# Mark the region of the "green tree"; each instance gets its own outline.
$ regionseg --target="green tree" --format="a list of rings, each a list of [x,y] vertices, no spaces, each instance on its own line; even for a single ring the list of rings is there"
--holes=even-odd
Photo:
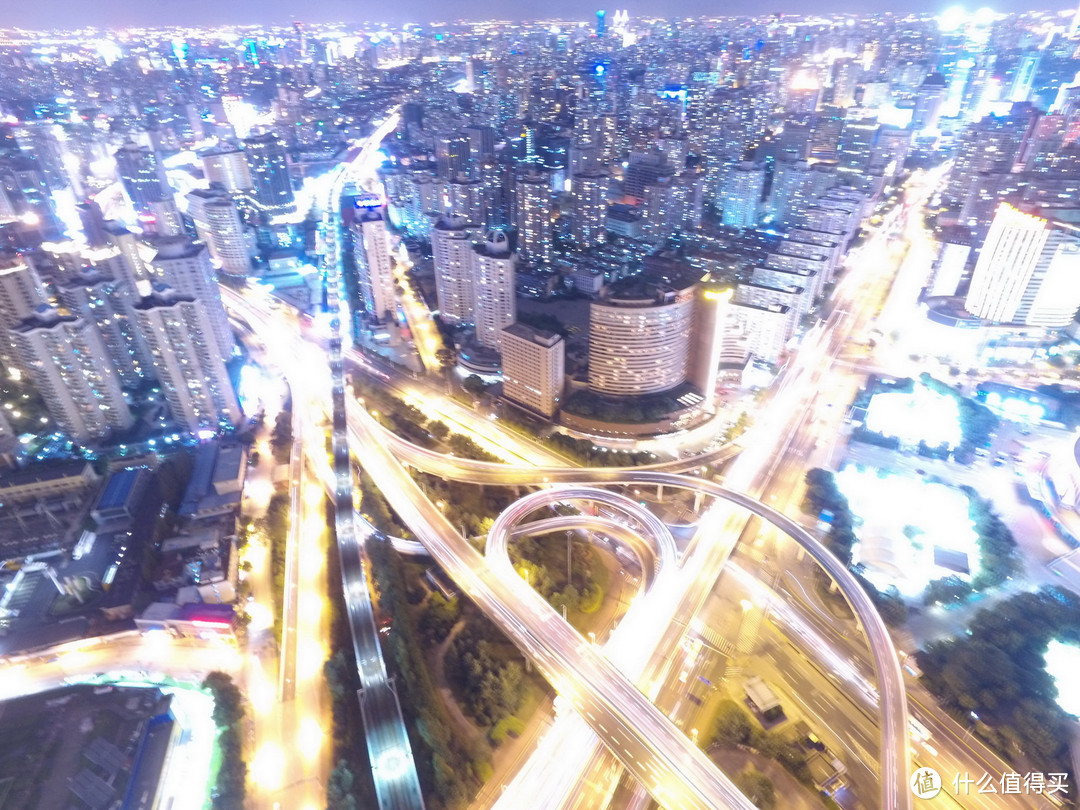
[[[762,810],[772,810],[776,805],[776,797],[774,785],[770,779],[764,774],[749,766],[736,775],[733,780],[736,785],[754,805]]]
[[[722,744],[730,745],[745,744],[750,737],[752,726],[748,714],[738,704],[731,700],[723,700],[718,708],[714,728],[716,741]]]

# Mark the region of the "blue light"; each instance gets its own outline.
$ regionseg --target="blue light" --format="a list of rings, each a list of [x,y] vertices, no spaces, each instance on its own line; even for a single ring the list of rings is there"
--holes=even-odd
[[[603,75],[605,72],[605,66],[602,64],[597,64],[594,69],[595,75]]]

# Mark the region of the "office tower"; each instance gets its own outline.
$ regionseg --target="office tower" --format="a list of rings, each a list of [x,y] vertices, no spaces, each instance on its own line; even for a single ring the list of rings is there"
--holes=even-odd
[[[292,207],[295,200],[289,170],[289,165],[285,141],[272,133],[245,138],[243,142],[245,156],[248,164],[254,199],[259,206],[270,211],[282,211]]]
[[[972,236],[966,228],[954,227],[946,230],[941,239],[939,252],[932,267],[931,279],[926,292],[928,297],[955,295],[960,287],[972,250]]]
[[[202,301],[162,284],[156,284],[150,294],[141,298],[133,307],[140,333],[146,341],[153,359],[154,369],[173,419],[191,434],[239,424],[242,414],[223,359],[226,352],[216,343],[214,326]]]
[[[606,10],[598,10],[596,13],[597,18],[596,29],[596,37],[603,37],[606,32]]]
[[[747,161],[743,161],[737,164],[727,177],[719,195],[719,204],[722,210],[721,220],[724,225],[736,228],[752,228],[756,224],[765,182],[765,170],[763,165]]]
[[[124,431],[132,425],[133,417],[123,397],[119,379],[99,334],[93,325],[73,315],[68,315],[49,305],[41,305],[30,318],[24,320],[11,332],[28,376],[42,398],[50,415],[64,433],[79,443],[88,443],[106,438],[115,431]]]
[[[670,176],[673,172],[672,168],[663,162],[658,155],[649,155],[632,161],[626,170],[623,182],[623,190],[625,195],[631,198],[637,204],[641,204],[645,198],[645,188],[657,182],[660,178]]]
[[[1025,102],[1029,99],[1042,56],[1040,51],[1024,53],[1014,71],[1010,88],[1006,99],[1013,102]]]
[[[975,267],[964,307],[975,316],[996,323],[1009,323],[1050,329],[1063,328],[1071,322],[1080,304],[1080,230],[1077,226],[1025,213],[1003,202],[999,207]]]
[[[212,185],[218,185],[230,193],[251,191],[253,184],[251,173],[245,152],[232,145],[223,145],[203,150],[198,153],[207,181]]]
[[[390,247],[385,223],[378,200],[362,201],[357,202],[355,219],[352,226],[354,235],[354,255],[359,289],[365,310],[371,318],[381,323],[393,322],[396,311],[395,283],[390,254]]]
[[[99,332],[111,362],[125,387],[135,387],[153,373],[131,317],[131,308],[136,292],[123,288],[123,282],[109,275],[103,268],[91,266],[82,269],[77,273],[65,276],[58,284],[59,296],[65,307],[84,322],[92,325]]]
[[[859,62],[852,58],[843,58],[837,60],[832,67],[832,104],[837,107],[844,108],[851,106],[855,103],[855,92],[862,73],[862,68]]]
[[[561,335],[515,322],[502,330],[502,364],[503,396],[517,404],[547,419],[551,419],[559,409],[563,395],[565,372],[565,344]]]
[[[128,198],[137,214],[147,217],[153,216],[151,204],[172,198],[173,193],[166,176],[164,167],[157,153],[145,147],[141,147],[131,141],[118,148],[115,154],[117,171]]]
[[[173,288],[181,295],[190,296],[202,302],[209,322],[212,326],[216,345],[221,349],[223,359],[230,357],[234,349],[234,337],[221,298],[208,248],[204,243],[190,240],[184,236],[155,240],[156,253],[151,263],[159,280]]]
[[[486,125],[469,125],[463,131],[468,140],[469,146],[469,158],[472,165],[477,166],[495,154],[495,132],[493,127]]]
[[[702,408],[714,411],[716,403],[716,392],[723,349],[725,327],[729,317],[728,308],[733,292],[730,288],[699,285],[696,296],[694,322],[687,379],[700,391],[703,397]]]
[[[864,176],[869,166],[879,127],[876,118],[848,118],[844,123],[838,148],[838,169],[843,176],[847,172],[849,182],[853,185]]]
[[[215,262],[226,275],[245,277],[251,273],[251,259],[243,224],[236,206],[231,197],[222,191],[195,189],[187,195],[188,211],[200,239],[206,243]]]
[[[660,272],[647,269],[639,276],[614,283],[590,307],[588,388],[599,394],[619,396],[636,396],[667,391],[685,382],[689,372],[696,289],[698,274],[688,271]]]
[[[169,199],[150,202],[146,213],[140,219],[145,235],[151,235],[159,237],[173,237],[183,235],[185,231],[182,216],[174,199],[170,197]]]
[[[469,176],[470,162],[470,138],[464,133],[456,132],[438,136],[436,140],[435,149],[437,173],[442,179],[452,179],[462,176]]]
[[[482,242],[474,247],[472,259],[472,275],[475,298],[474,320],[477,342],[497,351],[501,351],[502,330],[516,321],[516,273],[517,255],[511,251],[510,241],[505,231],[490,228]]]
[[[518,229],[518,248],[524,260],[536,264],[550,264],[553,257],[553,244],[551,210],[551,183],[550,172],[532,170],[525,174],[518,176],[515,185],[517,208],[516,222]]]
[[[56,241],[63,238],[63,224],[56,215],[50,191],[43,171],[34,161],[21,155],[0,158],[0,220],[18,220],[20,231],[32,237],[29,242],[36,245],[43,241]]]
[[[946,202],[954,206],[961,205],[968,197],[981,174],[1008,174],[1012,172],[1024,151],[1024,147],[1036,127],[1039,115],[1028,105],[1014,105],[1009,116],[987,116],[965,128],[960,138],[955,159],[942,195]]]
[[[6,371],[23,370],[23,365],[11,332],[19,323],[33,315],[40,306],[48,303],[48,298],[42,282],[36,271],[18,255],[0,255],[0,359]]]
[[[86,238],[87,244],[92,248],[99,248],[108,244],[108,237],[103,213],[99,205],[94,200],[88,200],[77,205],[77,209],[83,233]]]
[[[725,335],[725,354],[729,345],[735,343],[739,344],[746,358],[753,358],[765,363],[777,364],[784,352],[788,341],[795,330],[799,316],[797,310],[784,304],[756,304],[735,300],[730,305],[730,326]]]
[[[915,133],[937,129],[948,88],[945,79],[940,73],[935,72],[928,75],[916,92],[912,122],[912,128]]]
[[[610,166],[616,163],[621,157],[620,141],[622,133],[619,127],[617,116],[609,113],[596,116],[595,125],[599,150],[599,160],[602,166]]]
[[[439,316],[443,322],[453,324],[472,323],[475,304],[475,295],[472,274],[472,233],[465,217],[450,217],[444,216],[435,224],[431,235],[433,260]]]
[[[602,244],[606,241],[607,200],[610,177],[606,172],[595,171],[573,175],[571,184],[574,201],[573,216],[573,239],[580,248],[588,248]]]

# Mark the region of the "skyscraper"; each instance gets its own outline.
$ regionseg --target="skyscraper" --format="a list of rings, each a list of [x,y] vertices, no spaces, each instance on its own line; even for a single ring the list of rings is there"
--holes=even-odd
[[[381,209],[377,203],[369,205],[362,201],[357,203],[356,215],[352,226],[354,235],[354,254],[358,284],[364,307],[370,317],[381,323],[392,322],[396,309],[396,293],[386,226]]]
[[[200,239],[206,243],[215,262],[226,275],[245,277],[251,273],[251,260],[244,228],[236,205],[226,193],[213,190],[194,189],[187,196],[189,213]]]
[[[101,268],[91,266],[73,275],[64,277],[58,285],[60,297],[66,307],[74,314],[97,329],[122,384],[129,387],[135,386],[153,374],[135,326],[130,319],[135,290],[124,290],[122,282],[106,274]]]
[[[475,303],[475,293],[472,274],[472,233],[464,217],[441,217],[432,230],[432,249],[439,317],[447,324],[473,323]]]
[[[153,216],[152,204],[171,199],[173,193],[166,176],[164,167],[158,153],[129,141],[120,147],[115,154],[118,173],[125,191],[137,214]]]
[[[119,378],[96,328],[82,319],[47,305],[40,305],[30,318],[23,320],[12,332],[25,369],[52,417],[63,432],[77,442],[88,443],[105,438],[115,431],[123,431],[132,425],[133,418],[122,394]]]
[[[517,177],[516,184],[518,243],[518,248],[524,260],[537,264],[550,264],[553,257],[553,245],[551,211],[551,180],[549,172],[534,170]]]
[[[222,352],[223,359],[231,356],[235,343],[233,333],[224,308],[207,246],[203,242],[192,241],[184,236],[155,240],[156,254],[151,262],[160,281],[172,287],[181,295],[190,296],[202,302],[208,321],[212,327],[216,345]]]
[[[473,288],[475,292],[475,315],[476,339],[481,345],[500,351],[504,328],[516,321],[516,272],[517,256],[511,249],[507,234],[503,230],[492,229],[487,232],[483,241],[474,248],[472,259]]]
[[[289,172],[289,165],[285,141],[271,132],[243,139],[244,153],[248,164],[254,199],[262,208],[273,211],[287,210],[294,205],[295,199]]]
[[[1080,230],[1077,226],[1026,213],[1003,202],[998,209],[974,270],[969,291],[965,300],[965,308],[977,317],[996,323],[1012,323],[1045,328],[1063,328],[1071,322],[1080,304]]]
[[[720,192],[719,202],[722,210],[722,223],[727,226],[738,228],[751,228],[756,224],[763,193],[765,178],[764,165],[746,161],[736,165],[728,175]]]
[[[20,322],[32,316],[40,306],[48,302],[46,292],[37,272],[20,257],[14,254],[9,256],[0,255],[0,360],[7,370],[15,369],[23,370],[22,360],[11,332]]]
[[[173,289],[167,285],[157,284],[149,295],[142,298],[134,306],[135,318],[152,354],[155,371],[173,419],[192,434],[202,430],[217,430],[226,425],[237,425],[243,417],[223,360],[224,352],[216,342],[213,325],[202,301]]]
[[[249,191],[254,187],[246,153],[231,145],[221,145],[209,149],[201,150],[199,154],[207,181],[212,185],[218,185],[230,193]]]
[[[607,200],[610,177],[606,172],[593,171],[574,175],[571,182],[574,200],[573,221],[573,238],[579,247],[588,248],[604,243],[606,239]]]
[[[597,18],[596,29],[596,35],[599,37],[603,37],[606,32],[606,10],[598,10],[596,13]]]

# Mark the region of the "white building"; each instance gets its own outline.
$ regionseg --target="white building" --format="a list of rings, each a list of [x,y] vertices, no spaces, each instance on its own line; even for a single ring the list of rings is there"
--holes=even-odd
[[[941,242],[938,254],[934,262],[927,292],[928,297],[951,296],[956,294],[964,275],[972,251],[970,234],[964,229],[958,229],[956,233],[946,234]]]
[[[514,402],[546,418],[552,418],[560,406],[564,387],[565,367],[565,344],[560,335],[518,323],[503,328],[501,341],[502,358],[503,395]]]
[[[221,298],[208,248],[204,243],[190,240],[184,236],[153,241],[156,252],[151,262],[157,278],[180,294],[190,296],[202,302],[212,329],[217,347],[221,350],[223,359],[231,356],[234,348],[234,337]]]
[[[223,146],[200,151],[199,154],[207,181],[212,185],[219,185],[229,193],[249,191],[253,188],[253,182],[245,153],[234,146]]]
[[[135,317],[152,355],[156,374],[173,418],[188,431],[217,430],[226,425],[236,425],[241,421],[242,414],[208,315],[204,302],[164,285],[156,285],[152,293],[142,298],[135,306]]]
[[[200,239],[206,243],[213,259],[223,272],[232,276],[245,277],[251,274],[251,241],[248,237],[234,201],[226,193],[196,189],[187,195],[189,213]]]
[[[623,281],[608,288],[600,300],[590,304],[589,389],[600,394],[620,396],[635,396],[667,391],[686,381],[689,369],[694,316],[696,281],[687,279],[670,280],[643,273],[643,277]]]
[[[1068,326],[1080,305],[1080,230],[1075,226],[1025,213],[1003,202],[998,208],[974,270],[971,285],[965,301],[965,308],[977,317],[996,323],[1009,323],[1053,329]]]
[[[517,254],[511,251],[508,237],[504,231],[492,228],[487,233],[483,242],[474,248],[472,259],[473,288],[475,292],[475,303],[474,318],[477,341],[482,345],[501,352],[503,329],[516,321],[516,276]]]
[[[396,306],[395,284],[390,253],[390,242],[381,210],[377,207],[359,207],[353,224],[354,240],[354,253],[358,282],[365,309],[369,316],[381,323],[392,321]]]
[[[473,279],[472,231],[464,217],[441,217],[432,230],[432,249],[436,288],[440,317],[445,323],[457,324],[473,322],[476,300]]]
[[[12,332],[22,360],[23,366],[54,420],[63,432],[81,444],[105,438],[112,432],[125,430],[132,425],[133,418],[122,394],[119,378],[98,332],[92,324],[47,305],[41,305],[32,317],[21,322]]]
[[[757,222],[765,181],[765,168],[761,164],[745,161],[739,163],[727,175],[719,194],[719,203],[722,210],[721,218],[724,225],[737,228],[753,228]]]
[[[6,368],[21,368],[21,359],[10,331],[22,321],[32,316],[40,305],[48,303],[47,295],[41,280],[36,271],[18,256],[5,257],[0,255],[0,360]]]

